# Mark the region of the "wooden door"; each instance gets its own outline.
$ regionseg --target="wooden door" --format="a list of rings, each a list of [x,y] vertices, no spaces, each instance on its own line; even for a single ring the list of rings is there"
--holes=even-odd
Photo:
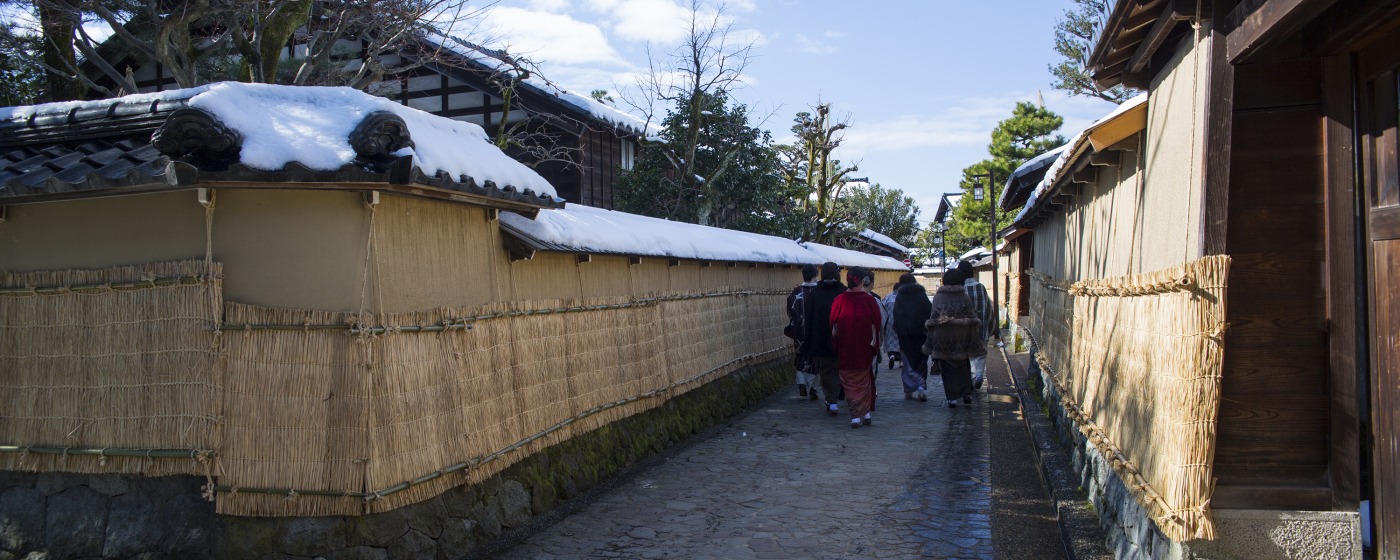
[[[1370,308],[1370,331],[1373,446],[1373,512],[1377,557],[1383,560],[1400,560],[1400,293],[1400,201],[1400,160],[1397,156],[1397,137],[1400,133],[1400,71],[1400,37],[1392,37],[1362,51],[1358,59],[1359,128],[1361,132],[1361,166],[1368,253]]]

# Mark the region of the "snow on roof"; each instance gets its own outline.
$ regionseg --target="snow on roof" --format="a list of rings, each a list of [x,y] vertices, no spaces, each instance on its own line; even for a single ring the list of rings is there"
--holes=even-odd
[[[480,126],[437,116],[350,88],[295,86],[222,82],[193,88],[134,95],[120,98],[128,102],[184,101],[187,106],[207,111],[242,136],[240,163],[264,171],[279,170],[294,162],[315,170],[336,171],[356,158],[348,137],[365,116],[376,111],[390,111],[404,120],[415,146],[401,150],[397,155],[412,155],[416,166],[430,176],[442,171],[454,177],[466,175],[480,182],[490,181],[557,197],[555,189],[540,175],[506,155],[492,143]],[[83,102],[66,102],[0,109],[0,119],[25,119],[36,115],[65,114],[77,108],[111,106],[112,99]]]
[[[962,261],[974,257],[991,254],[985,248],[979,246],[968,251],[959,256],[957,260]]]
[[[524,80],[525,85],[535,88],[589,114],[602,121],[640,133],[648,129],[648,123],[644,120],[589,97],[575,94],[533,73]],[[497,72],[509,69],[508,65],[498,57],[507,56],[505,52],[488,48],[456,37],[433,35],[424,39]],[[649,135],[656,134],[653,130]]]
[[[1066,143],[1037,156],[1025,162],[1016,169],[1007,180],[1004,188],[998,200],[998,205],[1002,205],[1007,197],[1012,191],[1013,183],[1022,176],[1030,174],[1054,163],[1053,160],[1058,159],[1059,155],[1071,145]]]
[[[511,158],[494,145],[479,125],[437,116],[350,88],[340,87],[307,87],[224,82],[208,85],[207,89],[190,97],[188,106],[212,112],[225,124],[243,135],[241,163],[257,169],[277,171],[293,161],[317,170],[335,170],[351,162],[357,156],[348,139],[350,133],[372,111],[389,111],[404,119],[415,146],[403,149],[399,155],[413,155],[417,166],[430,176],[441,171],[455,177],[466,175],[481,181],[492,180],[499,184],[556,196],[555,188],[534,171]]]
[[[873,269],[890,270],[909,270],[901,261],[885,256],[879,256],[842,248],[811,242],[803,242],[801,246],[821,256],[821,262],[831,261],[844,267],[857,266],[862,266]]]
[[[1088,141],[1089,133],[1101,125],[1128,111],[1146,103],[1148,99],[1148,93],[1144,92],[1122,103],[1113,111],[1101,118],[1079,133],[1069,142],[1060,148],[1062,150],[1041,181],[1035,188],[1015,218],[1014,222],[1020,222],[1035,205],[1037,200],[1045,194],[1063,175],[1068,169],[1067,163],[1077,157],[1083,150]]]
[[[909,249],[896,242],[891,238],[880,233],[874,231],[867,228],[856,234],[871,240],[877,243],[884,245],[903,253],[908,253]]]
[[[784,264],[819,264],[829,260],[845,267],[854,266],[881,269],[906,269],[901,262],[891,258],[812,243],[801,244],[784,238],[673,221],[579,205],[570,205],[563,209],[543,209],[532,219],[513,213],[500,213],[500,219],[503,225],[535,240],[572,251],[724,261],[758,262]]]
[[[581,252],[606,253],[695,259],[796,264],[819,263],[821,258],[789,239],[667,220],[579,205],[570,205],[563,209],[540,211],[534,220],[512,213],[501,213],[500,220],[506,225],[534,239]]]

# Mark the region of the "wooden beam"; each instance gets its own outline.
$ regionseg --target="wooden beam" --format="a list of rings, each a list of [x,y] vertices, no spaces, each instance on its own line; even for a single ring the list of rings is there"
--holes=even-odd
[[[680,260],[678,259],[669,259],[668,262],[668,267],[676,267],[680,265]]]
[[[503,233],[501,240],[502,244],[508,253],[510,262],[522,260],[528,260],[533,258],[536,251],[524,242],[513,235]]]
[[[1344,51],[1351,45],[1365,43],[1371,34],[1383,29],[1400,15],[1400,0],[1338,0],[1330,9],[1320,15],[1315,22],[1304,26],[1302,44],[1306,45],[1301,57],[1314,56],[1327,56]]]
[[[641,257],[632,256],[634,257],[629,257],[628,262],[629,260],[629,265],[640,265],[642,260]]]
[[[576,261],[579,263],[588,263],[592,261],[592,255],[587,253],[581,253],[576,255]]]
[[[1290,36],[1334,4],[1337,0],[1244,0],[1234,8],[1226,18],[1228,33],[1226,42],[1227,58],[1230,63],[1238,65],[1247,61],[1251,55],[1261,51],[1277,40]]]
[[[1152,27],[1129,60],[1126,68],[1126,72],[1141,73],[1151,60],[1152,56],[1163,43],[1170,33],[1181,20],[1177,16],[1176,10],[1177,6],[1169,4],[1163,10]]]
[[[1359,506],[1361,462],[1361,410],[1358,339],[1361,323],[1366,320],[1364,300],[1365,282],[1357,273],[1359,255],[1356,240],[1356,210],[1359,204],[1355,183],[1352,90],[1353,79],[1350,55],[1338,55],[1322,60],[1323,113],[1324,187],[1326,206],[1326,300],[1328,321],[1329,433],[1328,439],[1329,477],[1332,490],[1332,510],[1354,510]]]
[[[711,265],[711,261],[707,260],[703,260],[699,261],[699,267],[702,268],[709,268]]]
[[[1118,150],[1105,150],[1093,153],[1088,159],[1091,166],[1104,167],[1117,167],[1121,166],[1122,158],[1122,152]]]
[[[1229,181],[1234,100],[1234,67],[1228,62],[1225,52],[1225,33],[1221,25],[1212,24],[1207,26],[1209,43],[1204,100],[1205,110],[1202,120],[1205,127],[1202,154],[1203,164],[1201,169],[1203,222],[1202,256],[1227,254],[1227,226],[1229,210]],[[1211,8],[1216,11],[1212,22],[1223,23],[1225,7],[1223,3],[1215,3]],[[1192,48],[1203,48],[1198,44]]]
[[[1073,183],[1092,184],[1096,182],[1097,178],[1097,170],[1091,166],[1087,168],[1073,171],[1070,176],[1070,181]]]
[[[1331,504],[1331,490],[1324,486],[1251,486],[1218,484],[1215,489],[1211,502],[1212,507],[1228,509],[1309,510],[1315,511],[1328,510]]]

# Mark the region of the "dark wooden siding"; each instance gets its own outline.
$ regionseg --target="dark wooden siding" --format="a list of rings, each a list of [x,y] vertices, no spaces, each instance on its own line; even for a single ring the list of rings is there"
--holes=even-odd
[[[579,203],[600,208],[610,209],[614,208],[613,185],[618,175],[622,154],[622,140],[609,130],[590,130],[584,133],[581,144],[584,152],[582,156],[583,168],[581,174],[580,190],[581,194]]]
[[[1329,509],[1328,456],[1329,401],[1326,316],[1323,130],[1320,60],[1243,65],[1236,68],[1232,120],[1226,252],[1234,258],[1227,297],[1229,328],[1226,333],[1220,418],[1215,465],[1218,482],[1214,507]]]

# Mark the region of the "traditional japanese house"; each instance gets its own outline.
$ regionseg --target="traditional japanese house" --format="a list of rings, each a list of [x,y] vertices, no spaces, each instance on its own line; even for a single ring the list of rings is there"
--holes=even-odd
[[[558,195],[570,203],[613,209],[613,185],[621,172],[632,168],[647,126],[643,120],[588,97],[579,95],[534,77],[515,82],[508,96],[504,89],[518,69],[510,67],[508,53],[449,37],[420,40],[383,59],[384,65],[417,64],[417,68],[370,87],[369,92],[429,113],[482,126],[492,139],[504,134],[517,140],[506,153],[530,166],[556,188]],[[136,52],[122,50],[118,41],[102,45],[115,69],[130,73],[141,93],[179,88],[173,76],[158,63]],[[115,88],[115,84],[90,64],[85,65],[88,75],[100,85]],[[290,60],[305,56],[304,48],[292,42],[282,55]]]
[[[898,260],[903,260],[909,257],[910,250],[884,234],[866,228],[847,239],[847,248],[866,253],[888,256]]]
[[[0,473],[1,556],[126,557],[153,551],[172,557],[257,558],[272,554],[337,557],[367,546],[412,558],[454,553],[528,521],[533,513],[726,414],[724,410],[791,383],[784,303],[802,264],[828,261],[879,268],[890,282],[901,262],[839,249],[819,253],[787,239],[681,224],[564,203],[544,178],[495,149],[479,126],[429,114],[353,90],[222,83],[124,98],[0,109]]]
[[[1119,557],[1360,558],[1366,548],[1380,558],[1400,558],[1400,496],[1397,492],[1397,361],[1396,252],[1400,175],[1395,146],[1400,3],[1367,1],[1174,2],[1163,0],[1119,0],[1089,61],[1099,87],[1122,84],[1147,90],[1144,130],[1103,145],[1078,138],[1020,222],[1035,229],[1031,321],[1042,363],[1063,399],[1061,408],[1085,436],[1086,475]],[[1158,425],[1178,433],[1163,439]]]

